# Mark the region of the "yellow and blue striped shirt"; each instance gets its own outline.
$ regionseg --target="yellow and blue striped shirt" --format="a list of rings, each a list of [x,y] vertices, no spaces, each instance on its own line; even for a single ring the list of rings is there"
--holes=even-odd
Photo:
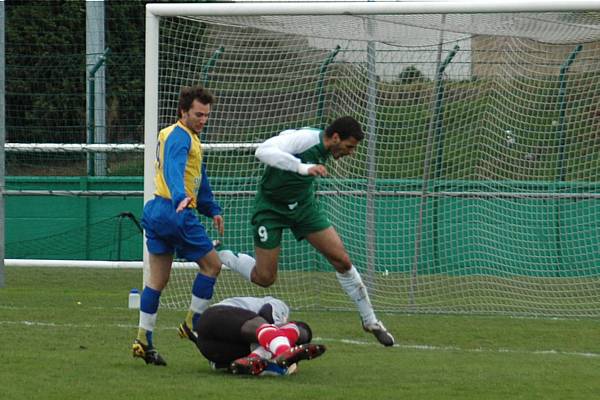
[[[203,163],[203,153],[199,136],[179,121],[176,123],[163,129],[159,132],[155,165],[156,169],[155,182],[156,189],[155,195],[171,200],[175,208],[186,196],[192,199],[188,207],[198,209],[201,213],[210,217],[221,214],[221,208],[214,200]]]

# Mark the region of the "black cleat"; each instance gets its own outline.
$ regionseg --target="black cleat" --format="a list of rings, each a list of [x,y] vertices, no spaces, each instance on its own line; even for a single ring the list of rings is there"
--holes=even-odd
[[[300,361],[304,360],[308,360],[321,356],[326,350],[325,345],[308,343],[293,347],[273,359],[274,362],[281,367],[288,367]]]
[[[258,357],[250,356],[246,356],[248,357],[243,357],[236,360],[231,363],[229,369],[232,374],[243,375],[259,375],[266,369],[268,364],[267,360]]]
[[[158,352],[155,348],[151,348],[141,342],[137,339],[135,339],[132,348],[133,358],[142,358],[146,364],[151,364],[159,366],[167,366],[166,362]]]
[[[195,345],[197,342],[197,335],[193,330],[189,328],[186,322],[184,321],[179,325],[178,329],[178,333],[181,338],[186,338],[193,342]]]
[[[381,344],[387,347],[394,345],[395,341],[394,337],[389,333],[381,321],[377,321],[373,324],[367,325],[363,325],[363,329],[367,332],[372,333]]]

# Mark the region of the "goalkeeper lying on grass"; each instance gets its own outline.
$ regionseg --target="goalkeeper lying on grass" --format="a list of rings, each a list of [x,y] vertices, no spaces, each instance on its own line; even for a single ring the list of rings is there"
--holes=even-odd
[[[202,355],[208,359],[213,369],[224,370],[234,374],[253,375],[288,375],[296,371],[296,364],[300,361],[315,358],[323,354],[326,349],[324,345],[310,343],[312,336],[311,328],[305,323],[298,321],[288,321],[289,307],[281,300],[268,296],[263,298],[251,297],[235,297],[226,299],[209,307],[194,326],[194,332],[190,332],[188,326],[180,325],[180,336],[188,338],[195,343]]]

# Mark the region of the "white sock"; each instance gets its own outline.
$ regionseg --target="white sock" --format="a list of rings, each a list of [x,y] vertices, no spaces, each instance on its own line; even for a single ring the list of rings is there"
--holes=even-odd
[[[261,346],[258,346],[250,353],[264,359],[271,359],[272,357],[272,353],[268,350]]]
[[[232,270],[237,272],[250,282],[251,282],[251,274],[253,269],[256,264],[255,259],[248,255],[242,253],[236,254],[229,250],[223,250],[217,252],[220,258],[222,263]]]
[[[142,311],[140,311],[139,318],[139,327],[142,328],[147,331],[153,331],[155,327],[157,318],[157,313],[151,314],[146,313]]]
[[[192,295],[190,307],[189,309],[194,312],[194,313],[199,314],[203,313],[208,307],[211,301],[210,299],[203,299],[198,297],[194,295]]]
[[[278,355],[282,353],[291,347],[288,339],[284,336],[280,336],[273,338],[269,343],[268,347],[271,353],[275,354],[273,355]]]
[[[355,303],[359,311],[363,324],[368,325],[375,323],[377,321],[366,287],[363,282],[360,275],[353,265],[352,268],[343,274],[336,272],[336,276],[343,289],[347,294]]]

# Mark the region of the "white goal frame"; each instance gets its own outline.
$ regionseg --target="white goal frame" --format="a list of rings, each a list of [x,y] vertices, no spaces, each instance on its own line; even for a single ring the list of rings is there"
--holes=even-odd
[[[397,15],[420,14],[444,14],[461,13],[465,14],[498,13],[600,11],[600,0],[559,0],[552,2],[545,0],[461,0],[411,1],[393,2],[385,1],[335,2],[235,3],[198,3],[146,4],[145,109],[144,131],[145,139],[144,162],[144,203],[152,198],[154,191],[154,163],[158,129],[159,111],[159,22],[161,17],[238,16],[269,16],[332,15]],[[147,252],[144,247],[144,280],[148,272]],[[524,196],[535,195],[527,192]]]

